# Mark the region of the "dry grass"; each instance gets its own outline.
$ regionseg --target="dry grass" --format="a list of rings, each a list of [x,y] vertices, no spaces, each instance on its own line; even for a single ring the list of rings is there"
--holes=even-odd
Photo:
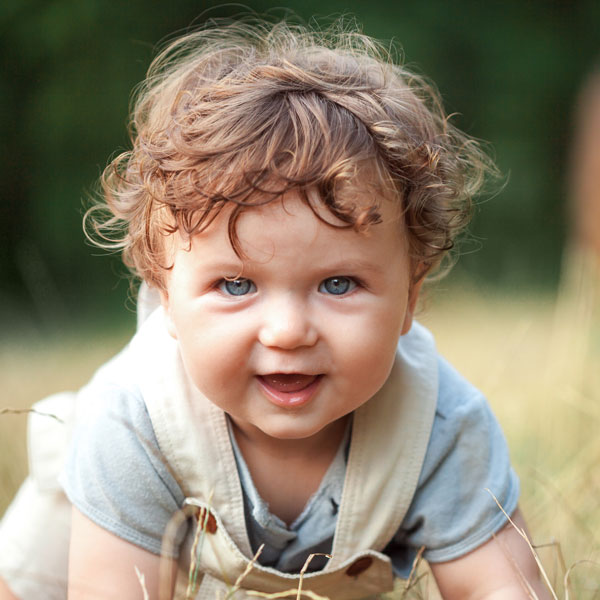
[[[511,449],[513,463],[521,478],[522,488],[521,506],[527,519],[532,536],[558,598],[600,598],[600,435],[600,313],[600,265],[579,256],[570,256],[566,262],[565,277],[557,300],[519,293],[499,296],[466,285],[461,291],[437,295],[438,301],[420,318],[435,334],[439,348],[461,372],[486,394],[503,427]]]
[[[508,438],[514,464],[522,480],[521,506],[546,571],[558,598],[600,598],[600,435],[600,313],[599,274],[594,277],[585,261],[571,260],[559,299],[517,292],[500,295],[470,285],[448,291],[440,287],[419,319],[435,333],[439,349],[466,376],[487,394]],[[0,346],[1,407],[23,408],[54,391],[78,388],[101,362],[122,346],[127,334],[101,338],[96,335],[93,346],[75,336],[66,340],[27,342]],[[8,413],[0,418],[0,513],[5,508],[26,471],[24,432],[26,416]],[[390,598],[427,599],[437,598],[432,578],[424,564],[419,566],[409,590],[399,588]]]
[[[76,390],[86,382],[98,367],[123,346],[130,336],[131,330],[102,335],[95,334],[89,341],[82,333],[73,332],[69,335],[47,339],[26,338],[0,341],[0,409],[24,409],[46,396],[64,390]],[[8,414],[0,415],[0,515],[4,511],[27,472],[26,443],[26,414]]]

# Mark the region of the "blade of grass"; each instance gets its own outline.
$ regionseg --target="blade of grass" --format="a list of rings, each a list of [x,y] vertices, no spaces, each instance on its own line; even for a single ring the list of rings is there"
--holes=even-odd
[[[559,600],[553,589],[546,572],[540,560],[538,555],[524,530],[519,528],[504,509],[496,497],[490,489],[486,488],[486,490],[492,497],[499,508],[505,516],[510,524],[525,541],[530,549],[547,586],[554,600]]]

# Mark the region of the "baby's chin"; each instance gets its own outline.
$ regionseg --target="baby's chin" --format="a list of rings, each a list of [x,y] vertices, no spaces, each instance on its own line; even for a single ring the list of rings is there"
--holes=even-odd
[[[264,432],[273,439],[279,440],[283,442],[287,441],[291,442],[313,444],[317,445],[330,440],[332,436],[342,438],[349,415],[346,415],[335,420],[322,423],[322,422],[311,424],[287,424],[275,425]]]
[[[285,414],[283,415],[273,415],[261,420],[261,422],[248,425],[252,433],[246,429],[247,425],[242,423],[236,424],[233,418],[234,423],[238,429],[244,430],[251,435],[259,437],[263,436],[266,443],[280,442],[284,444],[287,442],[292,443],[320,444],[325,439],[339,431],[343,431],[345,427],[347,416],[333,421],[316,421],[298,414]]]

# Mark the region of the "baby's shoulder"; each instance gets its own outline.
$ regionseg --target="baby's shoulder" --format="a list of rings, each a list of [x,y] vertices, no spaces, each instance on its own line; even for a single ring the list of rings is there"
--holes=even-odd
[[[139,424],[145,420],[146,410],[135,367],[135,358],[131,352],[129,344],[118,353],[98,368],[88,383],[79,390],[76,397],[75,410],[75,423],[78,428],[89,426],[96,428],[108,418],[115,419],[134,425]]]
[[[425,557],[429,562],[444,562],[460,557],[480,546],[506,523],[506,518],[498,508],[491,492],[509,514],[516,510],[519,494],[519,481],[511,466],[508,448],[500,426],[484,395],[443,358],[439,358],[439,379],[438,402],[428,445],[416,492],[409,511],[400,531],[400,537],[405,536],[413,547],[426,546]]]
[[[156,311],[144,321],[124,348],[100,367],[96,371],[89,383],[82,390],[84,395],[126,394],[139,397],[142,382],[149,377],[157,376],[157,371],[161,371],[168,358],[173,354],[172,344],[167,343],[175,341],[169,336],[165,326],[162,311]]]
[[[499,424],[484,394],[472,384],[441,356],[438,361],[439,367],[439,378],[438,399],[425,462],[425,471],[433,470],[446,461],[455,465],[471,463],[474,448],[482,457],[488,452],[493,454],[505,452],[505,440]]]
[[[484,394],[462,375],[442,356],[438,356],[438,395],[436,411],[436,418],[447,420],[453,420],[457,422],[474,414],[480,414],[482,410],[489,409],[488,404]]]

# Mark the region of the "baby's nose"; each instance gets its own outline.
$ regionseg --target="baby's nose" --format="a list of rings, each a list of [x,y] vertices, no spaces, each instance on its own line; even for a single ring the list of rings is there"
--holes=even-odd
[[[267,347],[274,347],[289,350],[301,347],[314,345],[318,338],[318,332],[312,321],[307,307],[300,303],[283,300],[265,306],[265,311],[258,336],[260,343]]]

